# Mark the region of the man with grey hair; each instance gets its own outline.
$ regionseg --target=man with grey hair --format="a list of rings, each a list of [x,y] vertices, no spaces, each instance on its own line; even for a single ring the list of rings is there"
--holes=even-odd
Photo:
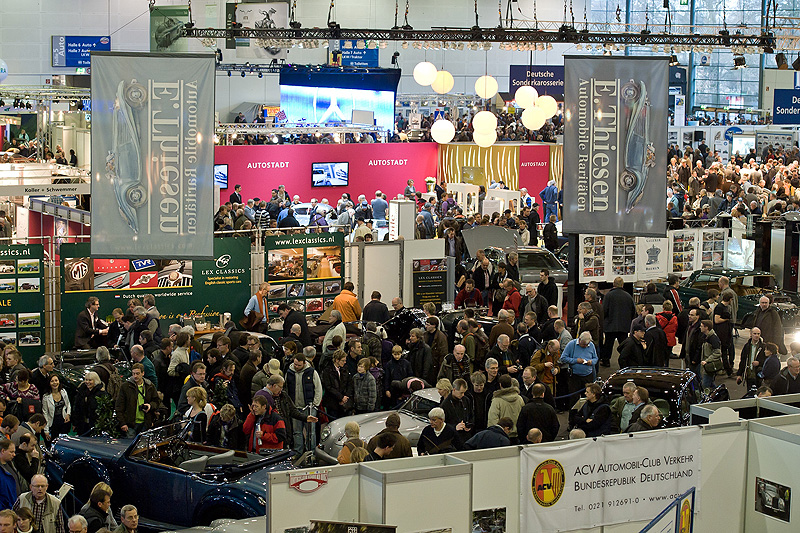
[[[486,382],[484,388],[485,393],[487,397],[487,403],[491,402],[492,397],[494,392],[500,389],[499,380],[499,365],[498,360],[492,357],[488,357],[485,362],[486,378]]]
[[[108,384],[111,374],[117,373],[118,371],[111,360],[110,351],[104,346],[100,346],[97,350],[95,356],[97,363],[92,369],[92,371],[96,372],[105,386],[106,390],[108,390]],[[49,390],[48,386],[45,390]]]
[[[330,326],[325,334],[322,345],[323,353],[319,368],[324,369],[325,365],[326,355],[328,352],[332,341],[335,336],[339,336],[342,340],[346,339],[346,329],[342,321],[341,313],[337,310],[332,310],[330,314]]]
[[[611,412],[617,423],[617,427],[623,428],[627,428],[630,423],[631,416],[637,407],[634,401],[633,395],[637,388],[636,384],[632,381],[626,381],[622,387],[622,395],[612,401],[610,406]]]
[[[597,351],[592,341],[591,335],[588,331],[584,331],[578,338],[569,342],[561,355],[561,361],[570,365],[571,373],[569,380],[569,385],[570,393],[583,389],[587,383],[591,383],[594,379],[595,372],[594,368],[598,361]]]
[[[13,510],[16,511],[23,507],[29,508],[34,516],[31,526],[39,533],[64,533],[64,523],[63,519],[64,513],[61,508],[61,501],[56,497],[47,493],[48,481],[43,474],[33,474],[30,483],[30,491],[22,493],[14,503]]]
[[[123,506],[120,512],[120,524],[113,533],[137,533],[139,517],[137,508],[133,505],[129,504],[124,506]]]
[[[644,325],[645,329],[644,337],[645,349],[644,356],[645,364],[661,367],[669,366],[669,360],[671,352],[666,335],[663,329],[658,325],[656,316],[652,314],[645,315]]]
[[[30,383],[34,385],[42,396],[50,391],[49,382],[53,375],[58,375],[61,380],[61,376],[53,369],[55,368],[54,359],[49,355],[42,355],[38,360],[38,368],[37,368],[31,372]]]
[[[275,408],[284,421],[297,420],[303,423],[315,423],[318,421],[317,417],[303,413],[295,404],[289,395],[284,389],[285,380],[278,374],[269,376],[266,386],[261,390],[255,393],[255,396],[270,394],[275,404]],[[287,446],[290,450],[294,448],[293,431],[287,431]]]
[[[146,309],[147,315],[153,318],[158,319],[160,318],[160,314],[159,310],[155,307],[155,296],[152,294],[146,294],[143,298],[143,305]]]
[[[557,335],[556,340],[558,340],[560,347],[560,349],[563,353],[563,350],[569,342],[573,340],[573,338],[571,334],[567,328],[563,320],[559,319],[554,322],[553,326]]]
[[[516,355],[510,351],[510,337],[505,334],[499,335],[495,344],[488,353],[487,356],[493,358],[498,361],[499,369],[500,373],[504,374],[508,374],[512,377],[516,378],[520,375],[522,368],[516,362]]]
[[[640,418],[628,428],[626,432],[629,433],[658,429],[661,427],[662,417],[657,407],[653,404],[647,404],[642,409]]]
[[[542,442],[543,437],[542,432],[536,428],[532,428],[527,431],[526,437],[527,443],[532,444],[537,444]]]
[[[145,378],[151,381],[156,388],[158,387],[158,380],[154,365],[150,359],[145,356],[144,348],[141,345],[137,344],[131,347],[131,358],[134,363],[141,363],[145,369],[144,374]]]
[[[501,309],[498,313],[498,322],[491,330],[488,342],[488,346],[494,346],[496,343],[500,335],[505,334],[512,340],[515,336],[515,331],[513,325],[514,315],[506,309]]]
[[[429,421],[429,425],[422,430],[417,446],[418,456],[435,454],[449,453],[461,450],[463,448],[463,444],[454,426],[446,423],[444,409],[437,407],[430,410],[428,414]]]
[[[88,525],[87,521],[82,515],[76,514],[68,519],[68,529],[69,533],[87,533],[88,529]]]
[[[800,360],[794,356],[789,356],[786,361],[786,367],[782,370],[774,381],[772,387],[774,395],[788,394],[792,394],[800,392]]]
[[[159,343],[163,337],[159,325],[159,320],[149,315],[144,306],[136,306],[133,310],[134,317],[136,318],[134,339],[138,340],[138,333],[144,330],[149,330],[153,335],[153,340],[157,343]]]
[[[583,430],[578,428],[573,428],[569,433],[569,440],[576,440],[586,438],[586,434]]]

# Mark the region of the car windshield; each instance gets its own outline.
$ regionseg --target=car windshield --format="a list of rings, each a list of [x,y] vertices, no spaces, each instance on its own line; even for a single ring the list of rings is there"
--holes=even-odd
[[[440,406],[437,402],[430,400],[419,395],[413,394],[406,403],[400,408],[414,413],[426,417],[431,409]]]
[[[520,269],[536,269],[563,270],[563,265],[552,255],[545,252],[521,252],[519,254],[519,265]]]
[[[177,423],[171,424],[147,431],[140,434],[135,444],[131,450],[131,455],[136,455],[140,453],[146,456],[145,450],[154,450],[159,446],[173,441],[184,440],[187,432],[191,425],[191,421],[185,421]]]

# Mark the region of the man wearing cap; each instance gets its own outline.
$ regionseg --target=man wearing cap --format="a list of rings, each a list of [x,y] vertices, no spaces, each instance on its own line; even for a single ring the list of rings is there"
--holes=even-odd
[[[363,216],[357,216],[356,221],[357,226],[354,233],[353,240],[357,240],[360,236],[363,240],[367,234],[371,234],[371,228],[368,227]]]
[[[386,428],[382,430],[377,434],[371,438],[367,445],[367,450],[371,453],[376,448],[379,436],[386,433],[392,434],[396,439],[394,447],[390,453],[383,458],[386,459],[408,457],[412,457],[412,449],[409,440],[398,431],[401,423],[401,419],[397,413],[392,413],[387,416],[385,424]]]

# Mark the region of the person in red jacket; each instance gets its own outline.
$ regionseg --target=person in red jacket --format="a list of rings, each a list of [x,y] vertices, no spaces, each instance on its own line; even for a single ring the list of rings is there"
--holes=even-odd
[[[503,283],[503,287],[506,291],[506,297],[503,303],[502,309],[513,310],[516,317],[519,317],[519,309],[521,301],[521,295],[514,285],[514,283],[510,278],[506,278]]]
[[[677,316],[673,312],[673,304],[668,300],[663,301],[663,311],[657,314],[656,316],[658,323],[666,335],[669,348],[672,349],[677,343],[676,335],[678,326]]]
[[[250,407],[250,411],[243,425],[243,430],[247,438],[247,450],[256,453],[263,449],[283,449],[286,438],[285,422],[276,411],[270,407],[266,398],[262,396],[255,396]]]

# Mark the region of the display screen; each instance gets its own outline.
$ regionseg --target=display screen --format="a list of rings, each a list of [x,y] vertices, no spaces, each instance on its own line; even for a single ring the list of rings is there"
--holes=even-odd
[[[349,163],[345,162],[339,162],[335,163],[312,163],[312,186],[320,187],[347,186],[349,181]]]
[[[281,85],[281,108],[286,114],[289,122],[306,122],[316,124],[339,124],[351,122],[353,111],[373,111],[376,126],[387,131],[393,131],[394,125],[394,115],[395,93],[391,91],[381,91],[339,88]]]
[[[732,144],[730,154],[735,155],[738,153],[743,156],[750,153],[750,150],[756,147],[755,136],[753,135],[732,135]]]
[[[228,189],[228,164],[214,164],[214,184],[219,186],[222,189]]]

